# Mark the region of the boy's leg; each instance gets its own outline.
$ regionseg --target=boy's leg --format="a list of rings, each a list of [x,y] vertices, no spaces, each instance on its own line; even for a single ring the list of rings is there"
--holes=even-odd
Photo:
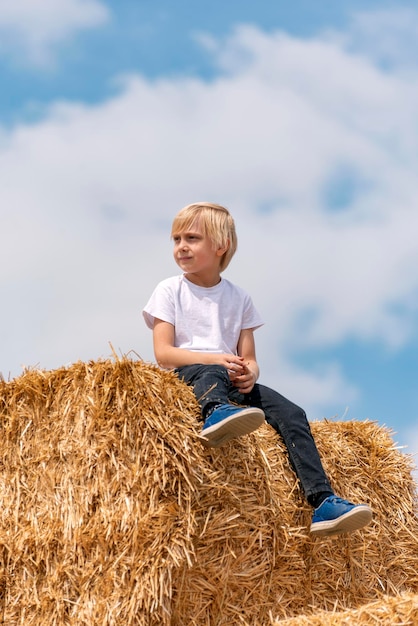
[[[228,392],[230,385],[230,380],[226,368],[218,365],[212,365],[194,364],[176,368],[176,372],[181,380],[193,387],[193,391],[200,406],[203,418],[205,419],[212,408],[217,405],[229,403]]]
[[[228,394],[231,385],[228,373],[225,367],[218,365],[197,365],[179,367],[176,371],[182,380],[193,387],[194,393],[200,405],[204,422],[202,430],[202,443],[208,447],[218,447],[232,439],[250,433],[261,425],[265,421],[265,416],[262,410],[253,406],[246,408],[238,407],[230,404]]]
[[[305,412],[299,407],[272,389],[257,383],[249,394],[240,394],[234,387],[230,394],[230,398],[240,403],[252,405],[260,408],[264,411],[267,421],[281,437],[287,449],[291,463],[299,479],[306,497],[311,504],[315,504],[315,498],[320,494],[332,495],[333,490],[323,468],[322,464]]]
[[[335,495],[326,475],[304,411],[299,407],[268,387],[257,384],[250,394],[243,395],[236,390],[231,390],[230,398],[236,401],[260,407],[265,413],[267,422],[280,434],[286,446],[293,467],[300,481],[308,501],[314,508],[310,532],[317,536],[325,536],[354,531],[368,524],[372,518],[372,509],[365,504],[354,504]]]

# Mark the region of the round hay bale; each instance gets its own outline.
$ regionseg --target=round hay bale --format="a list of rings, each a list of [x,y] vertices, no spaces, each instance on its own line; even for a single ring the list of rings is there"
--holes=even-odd
[[[383,596],[381,599],[363,606],[361,608],[337,612],[328,613],[322,611],[316,615],[304,616],[282,620],[274,622],[274,626],[346,626],[354,624],[364,626],[397,626],[415,626],[418,622],[418,594],[401,594],[395,597]]]
[[[15,380],[0,383],[0,494],[3,506],[0,515],[0,616],[5,624],[45,625],[192,625],[271,624],[274,620],[358,608],[386,594],[418,593],[416,494],[411,476],[412,460],[395,449],[390,431],[371,422],[314,422],[312,428],[326,468],[338,494],[371,503],[376,515],[372,525],[347,537],[315,539],[308,534],[311,510],[304,500],[281,441],[268,425],[219,449],[205,449],[199,440],[199,408],[191,390],[173,374],[146,363],[125,359],[76,364],[50,372],[29,370]]]

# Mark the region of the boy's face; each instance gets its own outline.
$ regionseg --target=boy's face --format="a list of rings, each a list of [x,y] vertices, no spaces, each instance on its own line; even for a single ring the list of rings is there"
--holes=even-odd
[[[174,248],[173,254],[175,260],[178,265],[192,282],[201,283],[216,281],[214,284],[219,281],[220,267],[221,258],[226,249],[216,249],[208,236],[204,235],[198,221],[192,224],[188,231],[173,234]]]

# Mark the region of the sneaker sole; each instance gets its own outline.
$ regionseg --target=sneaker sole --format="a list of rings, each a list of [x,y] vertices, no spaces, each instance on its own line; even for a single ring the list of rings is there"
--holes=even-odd
[[[365,526],[371,522],[373,515],[372,510],[366,505],[358,505],[358,506],[345,514],[334,520],[318,522],[311,524],[310,533],[316,536],[330,536],[355,531]]]
[[[230,440],[252,432],[264,423],[265,417],[264,413],[261,409],[255,408],[244,409],[238,413],[227,418],[219,424],[216,424],[201,432],[201,436],[202,442],[205,447],[220,447]]]

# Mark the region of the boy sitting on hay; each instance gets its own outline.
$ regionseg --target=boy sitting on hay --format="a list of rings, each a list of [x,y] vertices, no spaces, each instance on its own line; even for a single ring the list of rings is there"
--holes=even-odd
[[[281,436],[287,449],[291,463],[300,481],[307,500],[314,509],[310,532],[319,537],[353,531],[367,525],[372,520],[372,509],[365,504],[354,504],[335,495],[325,472],[304,411],[272,389],[257,383],[259,372],[255,351],[254,332],[263,323],[249,296],[243,290],[221,276],[236,251],[237,243],[234,221],[227,209],[215,204],[203,202],[186,206],[174,218],[171,234],[174,244],[174,259],[184,274],[165,279],[158,284],[143,312],[146,323],[153,331],[155,357],[161,367],[175,370],[181,379],[191,386],[200,405],[204,422],[201,435],[204,446],[217,447],[234,438],[254,431],[266,420]]]

